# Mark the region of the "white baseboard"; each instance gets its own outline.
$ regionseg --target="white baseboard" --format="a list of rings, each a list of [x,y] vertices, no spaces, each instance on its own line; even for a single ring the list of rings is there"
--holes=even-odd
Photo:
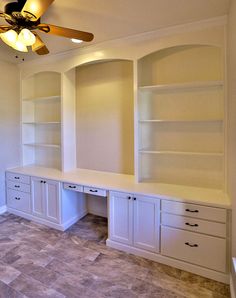
[[[67,229],[76,222],[87,214],[87,212],[84,212],[73,218],[69,220],[63,224],[55,223],[48,221],[45,219],[36,217],[30,214],[27,214],[25,213],[12,208],[8,208],[8,211],[13,214],[17,215],[26,219],[31,220],[40,224],[46,225],[47,226],[61,231],[65,231]]]
[[[224,283],[229,284],[229,274],[227,274],[219,272],[202,267],[174,259],[167,257],[157,253],[150,252],[131,246],[113,241],[109,239],[107,239],[106,244],[108,246],[122,251],[143,257],[151,260],[171,266],[176,268],[196,274],[211,279]]]
[[[0,215],[6,212],[7,210],[7,206],[5,205],[3,206],[1,206],[0,209]]]
[[[230,288],[231,298],[236,298],[236,295],[234,285],[233,278],[231,274],[230,275]]]

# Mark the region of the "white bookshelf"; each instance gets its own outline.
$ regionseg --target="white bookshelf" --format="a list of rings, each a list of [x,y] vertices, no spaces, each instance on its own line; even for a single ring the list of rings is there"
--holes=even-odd
[[[41,72],[23,80],[22,85],[22,127],[23,165],[28,165],[30,164],[42,166],[49,166],[53,168],[61,169],[61,74],[54,72]]]
[[[138,182],[152,182],[222,189],[224,188],[224,146],[225,127],[224,122],[224,92],[223,69],[220,49],[208,46],[183,46],[165,49],[151,54],[140,59],[138,63],[138,176]]]

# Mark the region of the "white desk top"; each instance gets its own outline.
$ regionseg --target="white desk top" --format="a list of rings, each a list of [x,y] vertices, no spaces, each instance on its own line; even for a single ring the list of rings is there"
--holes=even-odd
[[[108,190],[139,194],[172,200],[186,202],[230,209],[231,207],[231,202],[227,194],[220,190],[193,187],[169,184],[157,183],[136,183],[133,175],[128,175],[82,169],[77,169],[67,172],[62,172],[55,169],[32,166],[28,166],[26,167],[22,167],[10,169],[7,171],[21,174],[39,177],[65,182],[104,189]]]

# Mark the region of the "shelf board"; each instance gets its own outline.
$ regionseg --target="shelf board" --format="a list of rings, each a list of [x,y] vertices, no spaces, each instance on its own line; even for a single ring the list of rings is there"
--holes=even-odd
[[[178,155],[201,156],[208,156],[223,157],[223,153],[219,152],[198,152],[180,151],[163,151],[145,150],[139,150],[139,153],[144,154],[151,154],[168,155]]]
[[[188,89],[195,89],[206,88],[217,87],[221,87],[225,84],[224,83],[223,81],[207,81],[205,82],[195,82],[185,83],[169,84],[155,85],[145,86],[141,86],[140,85],[139,90],[148,91],[162,91]]]
[[[59,95],[57,95],[55,96],[40,97],[28,98],[23,98],[23,101],[47,101],[60,100],[61,96]]]
[[[178,122],[187,123],[191,122],[195,123],[194,122],[198,123],[205,122],[221,122],[224,120],[222,119],[202,119],[196,120],[198,119],[192,120],[175,120],[161,119],[163,120],[159,119],[148,119],[146,120],[139,120],[139,123],[166,123],[164,122],[169,123],[174,123]]]
[[[54,124],[52,125],[57,124],[61,124],[61,122],[58,122],[54,121],[56,122],[50,121],[52,122],[23,122],[23,124],[38,125],[49,125]]]
[[[62,147],[58,144],[54,144],[38,143],[25,143],[22,145],[36,147],[52,148],[60,148]]]

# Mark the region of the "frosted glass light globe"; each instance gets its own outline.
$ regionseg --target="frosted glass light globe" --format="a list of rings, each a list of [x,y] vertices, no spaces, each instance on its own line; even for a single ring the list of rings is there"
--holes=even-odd
[[[17,40],[14,45],[11,45],[12,48],[19,51],[24,52],[28,52],[28,50],[25,44],[18,40]]]
[[[6,32],[0,34],[1,39],[8,45],[12,47],[13,46],[14,46],[17,40],[18,36],[17,32],[11,29]]]
[[[26,46],[31,46],[35,43],[36,39],[34,34],[29,30],[25,28],[24,29],[23,28],[19,34],[18,39],[18,41],[22,43]]]

